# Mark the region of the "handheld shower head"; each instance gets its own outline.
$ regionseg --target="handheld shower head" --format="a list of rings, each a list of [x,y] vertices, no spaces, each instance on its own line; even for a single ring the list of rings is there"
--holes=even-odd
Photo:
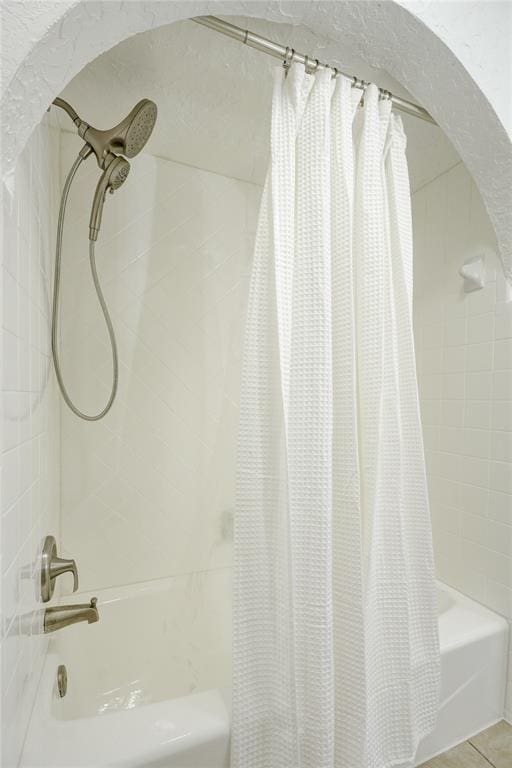
[[[112,159],[104,171],[97,185],[93,201],[91,212],[89,230],[89,240],[96,241],[100,230],[103,207],[107,191],[112,193],[122,185],[128,176],[130,169],[130,164],[125,158],[112,155]]]
[[[66,404],[79,417],[88,421],[96,421],[104,417],[110,410],[115,399],[118,387],[118,357],[114,329],[100,283],[95,262],[95,245],[100,227],[103,207],[107,191],[114,192],[125,182],[130,170],[130,165],[126,157],[132,158],[140,152],[151,135],[157,116],[157,106],[151,101],[145,98],[135,106],[126,118],[111,130],[100,131],[85,123],[71,106],[59,97],[52,103],[65,110],[74,123],[80,136],[85,142],[69,172],[62,191],[58,222],[54,277],[54,287],[52,307],[52,352],[58,384]],[[113,376],[111,392],[108,401],[102,410],[92,415],[83,412],[75,404],[69,395],[61,373],[58,346],[58,320],[63,231],[67,198],[76,172],[80,164],[93,153],[103,171],[95,192],[89,226],[89,249],[91,272],[97,296],[109,334],[112,352]]]
[[[105,169],[109,163],[112,154],[121,154],[130,159],[140,152],[151,135],[157,116],[157,108],[155,103],[148,99],[143,99],[132,109],[128,116],[112,129],[106,130],[99,130],[82,122],[78,127],[78,133],[93,149],[100,167]]]

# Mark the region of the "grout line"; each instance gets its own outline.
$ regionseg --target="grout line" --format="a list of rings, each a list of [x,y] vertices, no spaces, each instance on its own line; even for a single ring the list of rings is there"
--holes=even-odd
[[[471,742],[473,741],[469,740],[467,742],[477,753],[481,755],[488,764],[494,768],[496,768],[495,764],[476,746]]]
[[[433,178],[426,182],[425,182],[418,187],[413,190],[411,188],[411,196],[415,195],[415,194],[423,189],[430,184],[447,174],[460,165],[463,165],[463,161],[459,160],[451,166],[443,171]]]
[[[182,160],[178,160],[170,156],[160,155],[153,152],[145,152],[145,154],[162,161],[174,163],[186,167],[225,178],[250,185],[261,190],[263,189],[264,184],[256,181],[205,168],[201,166],[186,162]],[[70,130],[69,127],[59,129],[63,133],[77,136],[76,131]],[[444,172],[447,172],[453,168],[449,168]],[[425,186],[431,182],[427,182],[422,186]],[[457,164],[463,163],[461,159]],[[422,187],[417,188],[421,189]]]

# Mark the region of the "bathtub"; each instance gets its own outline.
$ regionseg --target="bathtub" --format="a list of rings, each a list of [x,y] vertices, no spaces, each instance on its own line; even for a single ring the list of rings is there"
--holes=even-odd
[[[101,621],[95,625],[79,625],[62,630],[51,642],[25,747],[22,766],[43,768],[227,768],[229,762],[230,701],[228,688],[230,635],[228,609],[231,600],[228,569],[206,576],[205,583],[196,584],[197,601],[178,593],[176,579],[98,593]],[[442,685],[441,708],[436,730],[421,743],[417,757],[417,765],[503,718],[508,634],[507,621],[448,587],[439,584],[439,624],[442,659]],[[61,662],[66,664],[69,677],[68,695],[60,700],[56,693],[56,669]]]

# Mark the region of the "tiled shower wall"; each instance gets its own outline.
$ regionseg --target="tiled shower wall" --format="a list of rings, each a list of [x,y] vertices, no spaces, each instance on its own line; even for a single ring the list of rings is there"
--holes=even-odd
[[[476,188],[464,166],[460,164],[413,194],[413,216],[415,252],[414,307],[418,366],[437,571],[442,580],[512,620],[512,301],[508,301],[504,277],[495,255],[496,243],[491,226]],[[465,259],[484,253],[487,273],[485,288],[465,295],[458,271]],[[507,717],[512,720],[512,658],[509,673]]]
[[[120,354],[119,395],[109,415],[97,424],[80,421],[62,404],[62,542],[66,553],[78,560],[81,590],[86,591],[165,578],[184,578],[230,568],[240,350],[259,189],[253,185],[148,155],[135,158],[126,184],[106,200],[97,252],[99,270],[113,318]],[[62,305],[63,370],[71,392],[79,405],[89,413],[101,409],[109,394],[112,367],[108,339],[91,283],[87,253],[88,220],[93,191],[99,170],[90,160],[72,194],[65,240]],[[62,134],[62,169],[66,171],[81,145],[75,135]],[[227,585],[229,581],[216,578],[215,583]]]
[[[17,766],[48,642],[41,634],[41,608],[35,565],[44,536],[50,533],[58,536],[59,512],[59,403],[50,357],[50,300],[59,187],[59,131],[49,125],[49,116],[45,118],[30,139],[16,169],[13,198],[5,189],[3,196],[3,214],[2,409],[1,567],[2,571],[2,757],[1,764],[7,768]]]
[[[163,578],[179,579],[229,570],[240,347],[251,253],[260,189],[249,184],[146,155],[135,159],[129,181],[112,198],[108,196],[98,248],[98,262],[120,347],[120,393],[110,416],[98,423],[79,422],[62,404],[62,541],[65,553],[78,559],[83,592]],[[415,274],[415,321],[420,385],[438,574],[443,580],[508,617],[512,618],[512,401],[512,317],[497,259],[492,229],[470,177],[461,163],[414,194]],[[64,373],[74,397],[84,410],[98,410],[108,397],[111,369],[109,342],[91,289],[87,256],[87,220],[98,169],[90,162],[73,191],[66,228],[62,331]],[[465,296],[458,270],[464,259],[485,252],[488,282],[483,290]],[[78,148],[76,136],[62,135],[62,169],[66,170]],[[510,684],[507,715],[512,715]]]

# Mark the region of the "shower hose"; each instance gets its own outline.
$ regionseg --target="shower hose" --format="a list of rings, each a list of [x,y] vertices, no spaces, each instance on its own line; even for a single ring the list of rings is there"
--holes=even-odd
[[[79,154],[69,172],[65,182],[61,198],[58,221],[55,264],[52,312],[51,346],[56,375],[59,387],[65,402],[74,414],[87,421],[97,421],[103,418],[111,408],[117,393],[118,385],[118,356],[115,335],[108,309],[98,277],[95,258],[95,244],[93,240],[89,240],[89,254],[91,274],[98,299],[109,335],[112,353],[113,377],[111,392],[105,407],[99,413],[91,415],[83,412],[74,404],[66,388],[62,375],[59,357],[58,342],[59,299],[61,278],[62,244],[64,222],[67,199],[72,182],[78,168],[87,155]]]

